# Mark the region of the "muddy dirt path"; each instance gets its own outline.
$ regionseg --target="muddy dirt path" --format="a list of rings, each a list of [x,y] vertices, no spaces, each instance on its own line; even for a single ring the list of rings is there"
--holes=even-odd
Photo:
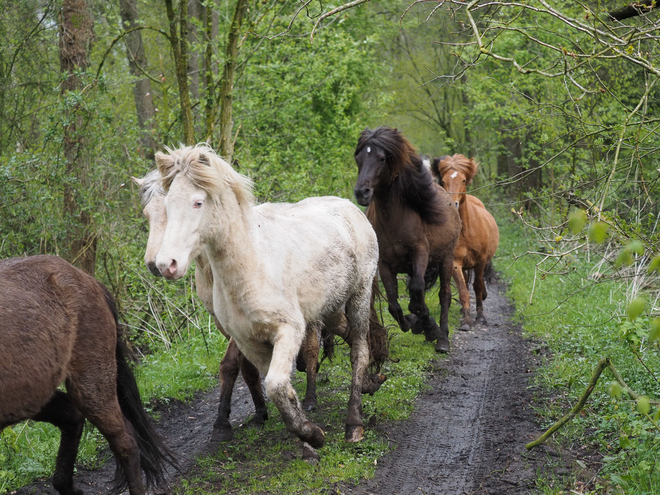
[[[537,359],[530,349],[532,345],[521,337],[520,330],[511,323],[513,307],[504,294],[504,286],[498,284],[491,287],[483,308],[489,325],[475,328],[470,332],[455,332],[449,359],[437,362],[437,370],[431,377],[433,388],[418,399],[416,410],[408,421],[382,431],[397,449],[380,460],[375,479],[357,486],[347,487],[346,492],[364,494],[518,494],[533,492],[537,473],[549,469],[558,470],[560,475],[570,473],[570,459],[563,460],[551,447],[543,447],[528,453],[524,445],[541,433],[531,405],[533,400],[530,379],[537,365]]]
[[[415,411],[409,420],[380,427],[379,432],[397,448],[380,460],[375,478],[356,485],[344,484],[329,488],[329,493],[366,495],[423,494],[523,494],[534,492],[534,482],[539,472],[561,476],[571,473],[573,462],[570,454],[556,452],[553,447],[544,446],[528,453],[523,446],[541,433],[532,408],[533,393],[529,381],[537,364],[537,358],[530,350],[531,344],[521,337],[520,330],[511,323],[513,309],[501,284],[490,285],[489,295],[484,304],[489,326],[475,328],[470,332],[456,332],[452,339],[452,351],[449,358],[436,361],[430,381],[431,389],[418,398]],[[190,405],[174,404],[164,413],[159,425],[159,430],[173,450],[183,456],[184,471],[191,468],[196,457],[210,453],[209,437],[217,411],[218,388],[208,393],[201,395]],[[101,468],[93,471],[79,469],[75,480],[86,493],[109,493],[115,462],[109,462]],[[247,387],[240,381],[233,398],[232,422],[237,427],[251,416],[253,410]],[[55,494],[48,480],[17,490],[18,495]]]

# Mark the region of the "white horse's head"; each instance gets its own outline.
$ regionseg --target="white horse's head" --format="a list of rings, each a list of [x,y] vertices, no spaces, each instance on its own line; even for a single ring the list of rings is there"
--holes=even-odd
[[[230,204],[240,208],[249,208],[253,201],[250,179],[238,173],[209,147],[203,144],[192,147],[183,147],[176,150],[167,149],[168,153],[156,153],[156,160],[166,194],[164,200],[167,222],[160,249],[156,257],[156,265],[164,277],[171,279],[178,279],[185,276],[192,258],[200,254],[204,242],[211,238],[220,240],[224,225],[229,221],[240,221],[239,218],[228,218],[231,211]]]
[[[147,219],[149,226],[149,233],[144,258],[145,263],[150,272],[155,276],[162,276],[156,265],[156,257],[161,245],[167,222],[166,212],[164,203],[165,193],[160,182],[160,172],[155,168],[142,178],[138,178],[132,177],[132,179],[139,187],[139,194],[141,203],[143,207],[143,214]]]

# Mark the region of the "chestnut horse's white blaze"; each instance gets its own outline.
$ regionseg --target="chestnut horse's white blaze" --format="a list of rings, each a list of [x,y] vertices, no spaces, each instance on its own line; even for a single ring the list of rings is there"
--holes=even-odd
[[[235,171],[209,148],[199,145],[157,154],[156,160],[167,192],[165,199],[167,225],[156,261],[161,272],[166,278],[177,279],[185,276],[191,258],[203,252],[209,261],[213,276],[213,306],[216,317],[244,354],[264,374],[267,392],[280,411],[288,429],[316,449],[324,444],[323,431],[305,418],[290,380],[293,365],[309,325],[324,324],[329,328],[336,327],[345,307],[349,333],[342,336],[350,341],[353,376],[346,430],[346,440],[355,441],[362,439],[361,402],[362,381],[370,358],[367,343],[371,290],[378,263],[378,248],[376,236],[364,214],[350,201],[334,197],[310,198],[294,204],[266,204],[254,207],[250,180]]]

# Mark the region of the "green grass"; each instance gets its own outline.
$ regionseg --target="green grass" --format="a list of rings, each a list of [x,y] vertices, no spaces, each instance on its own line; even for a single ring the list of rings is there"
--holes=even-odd
[[[643,361],[657,376],[660,369],[659,345],[648,343],[649,318],[641,317],[632,322],[625,321],[625,288],[620,279],[593,276],[594,264],[590,263],[585,252],[575,253],[555,267],[550,261],[541,266],[549,273],[543,276],[539,271],[534,285],[534,270],[541,257],[526,256],[513,261],[515,255],[538,249],[532,238],[521,235],[520,226],[500,221],[502,237],[495,267],[509,283],[509,295],[515,302],[516,314],[527,335],[547,346],[551,357],[545,361],[536,378],[537,384],[550,393],[552,399],[538,404],[544,427],[548,427],[571,408],[586,388],[593,369],[601,357],[608,356],[630,387],[640,394],[656,399],[660,394],[660,386],[631,350],[636,350]],[[605,456],[597,489],[598,493],[647,494],[660,493],[659,431],[653,423],[636,411],[636,404],[626,397],[614,398],[608,393],[613,377],[606,371],[601,377],[582,414],[554,435],[555,439],[566,446],[587,445],[598,450]],[[567,493],[560,483],[539,480],[540,493]],[[612,273],[600,267],[599,272]],[[652,407],[651,416],[658,411]]]

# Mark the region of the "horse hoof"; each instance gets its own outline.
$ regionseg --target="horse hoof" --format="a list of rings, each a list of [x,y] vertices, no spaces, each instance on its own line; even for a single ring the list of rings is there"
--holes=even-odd
[[[411,314],[404,316],[404,324],[402,327],[402,331],[406,332],[412,328],[413,335],[414,334],[419,333],[421,332],[416,331],[416,326],[418,325],[419,321],[416,315],[411,313]]]
[[[476,321],[479,325],[486,326],[487,326],[487,322],[485,318],[482,316],[483,317],[478,317],[477,316]]]
[[[458,330],[463,331],[469,331],[472,329],[470,323],[466,322],[463,322],[458,328]]]
[[[317,451],[308,443],[303,441],[302,444],[302,459],[306,462],[311,464],[315,464],[319,462],[320,457]]]
[[[257,429],[261,429],[264,427],[266,418],[260,416],[254,415],[246,425],[249,428]]]
[[[362,386],[362,393],[365,394],[373,395],[387,379],[387,376],[383,374],[376,374],[372,375],[369,375],[365,381]]]
[[[304,410],[308,412],[314,411],[315,410],[317,406],[317,402],[316,398],[312,399],[306,399],[304,400],[302,405]]]
[[[353,426],[347,425],[346,428],[345,440],[350,443],[355,443],[363,440],[364,436],[364,431],[362,426]]]
[[[425,328],[424,321],[420,319],[419,318],[412,329],[412,333],[418,335],[416,334],[420,334],[425,331]]]
[[[449,353],[450,351],[450,345],[448,339],[444,338],[437,340],[435,348],[435,351],[439,353]]]
[[[218,443],[231,441],[233,438],[233,433],[231,427],[227,428],[214,428],[212,434],[211,439],[211,443]]]
[[[322,429],[310,421],[306,421],[304,427],[310,431],[309,435],[305,438],[300,437],[303,442],[307,442],[312,448],[317,449],[323,447],[325,440],[325,435]]]

